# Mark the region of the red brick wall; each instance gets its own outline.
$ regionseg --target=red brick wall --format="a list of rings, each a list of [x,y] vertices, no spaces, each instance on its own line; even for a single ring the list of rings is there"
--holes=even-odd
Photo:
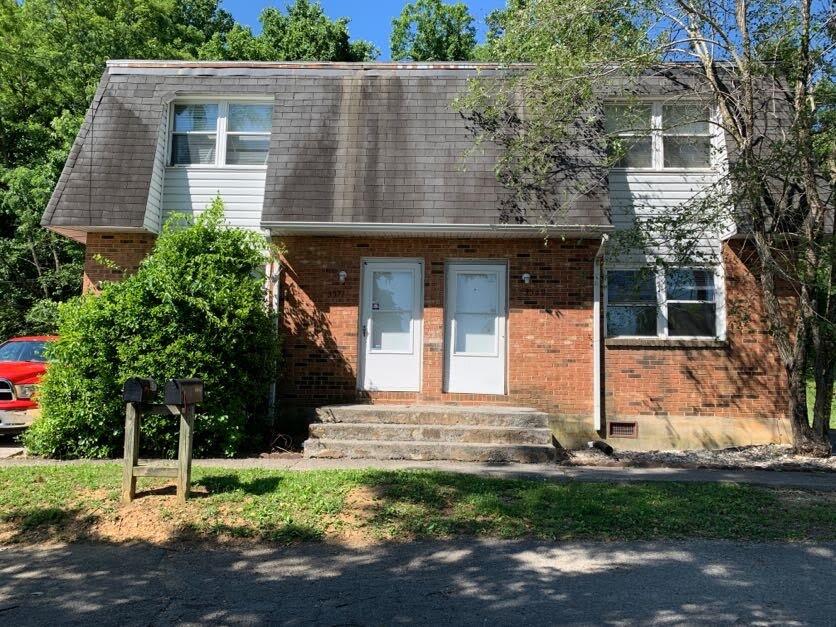
[[[774,418],[785,414],[787,408],[786,379],[773,342],[768,332],[756,277],[753,270],[755,259],[741,244],[734,243],[724,249],[726,281],[727,329],[727,346],[719,348],[606,347],[604,353],[605,371],[605,407],[608,420],[646,416],[726,416],[740,418]]]
[[[362,257],[423,258],[425,264],[423,374],[421,393],[371,393],[371,401],[440,403],[444,402],[537,405],[567,415],[590,415],[592,410],[592,332],[593,260],[599,242],[591,240],[568,241],[533,239],[523,240],[412,238],[391,239],[291,237],[282,240],[287,250],[282,280],[285,359],[279,394],[288,404],[309,405],[358,400],[356,386],[358,359],[358,311]],[[507,396],[443,393],[444,330],[443,319],[444,262],[451,259],[489,259],[509,262],[508,370],[509,392]],[[344,285],[338,283],[338,274],[343,269],[349,274]],[[525,286],[520,277],[526,271],[533,279]]]
[[[83,280],[83,292],[96,291],[99,281],[117,281],[125,275],[135,272],[141,261],[151,250],[154,244],[154,236],[149,234],[119,233],[87,233]],[[96,261],[98,255],[115,263],[118,269],[113,269]]]
[[[367,400],[375,402],[475,403],[479,402],[534,406],[562,415],[592,419],[592,329],[593,259],[599,242],[593,240],[567,241],[414,238],[410,239],[289,237],[281,240],[287,249],[282,277],[284,346],[285,360],[278,394],[289,405],[310,405]],[[786,413],[785,379],[762,318],[755,278],[741,259],[739,250],[726,249],[728,346],[723,348],[608,348],[604,350],[606,419],[648,416],[778,417]],[[423,258],[425,263],[423,383],[419,393],[358,393],[356,389],[358,358],[358,309],[362,257]],[[509,265],[508,370],[509,394],[504,396],[443,393],[443,305],[444,261],[452,259],[506,259]],[[530,285],[523,284],[519,277],[526,271],[533,276]],[[337,281],[341,269],[349,274],[344,285]]]

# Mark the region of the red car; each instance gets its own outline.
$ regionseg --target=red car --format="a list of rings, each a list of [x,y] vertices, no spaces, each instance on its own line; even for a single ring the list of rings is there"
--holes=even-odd
[[[29,426],[39,414],[38,404],[33,400],[36,387],[45,371],[47,364],[44,355],[46,343],[58,339],[53,336],[31,336],[11,339],[0,345],[0,433],[19,432]]]

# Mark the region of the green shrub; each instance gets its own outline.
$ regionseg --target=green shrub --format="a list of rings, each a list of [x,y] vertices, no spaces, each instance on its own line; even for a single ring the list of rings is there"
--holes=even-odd
[[[106,283],[99,295],[86,295],[62,305],[59,310],[59,340],[49,348],[52,361],[37,394],[43,414],[24,436],[24,444],[35,454],[61,458],[121,456],[125,416],[120,389],[129,376],[153,376],[160,384],[173,377],[199,377],[206,383],[205,400],[196,419],[195,455],[233,455],[257,444],[255,439],[266,431],[268,387],[275,381],[278,355],[278,339],[275,319],[264,307],[265,240],[260,234],[224,226],[223,205],[219,198],[196,221],[177,216],[167,223],[153,250],[135,274],[117,283]],[[149,416],[142,422],[142,454],[173,456],[177,446],[177,420],[168,416]]]

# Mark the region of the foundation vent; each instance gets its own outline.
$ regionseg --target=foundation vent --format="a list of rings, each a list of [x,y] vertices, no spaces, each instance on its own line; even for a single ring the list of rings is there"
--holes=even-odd
[[[637,438],[638,430],[637,422],[612,422],[608,424],[609,430],[608,428],[609,437],[618,438]]]

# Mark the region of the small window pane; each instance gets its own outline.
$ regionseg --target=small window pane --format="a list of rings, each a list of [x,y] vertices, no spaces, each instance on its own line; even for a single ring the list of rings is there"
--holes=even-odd
[[[714,273],[704,269],[695,269],[681,268],[668,271],[666,275],[666,285],[667,299],[672,300],[703,301],[715,301],[714,284]]]
[[[707,107],[700,105],[695,104],[691,105],[667,105],[663,106],[663,114],[662,123],[665,134],[693,135],[709,133],[709,112]]]
[[[272,105],[268,104],[237,104],[231,103],[228,107],[228,131],[233,132],[270,132],[272,123]]]
[[[215,160],[215,135],[210,135],[189,134],[187,135],[172,135],[172,148],[171,165],[206,164],[214,164]]]
[[[617,138],[623,152],[614,164],[614,167],[633,168],[647,168],[652,167],[652,142],[650,137],[632,137],[626,136]]]
[[[716,314],[714,303],[668,303],[668,331],[670,336],[694,336],[713,337],[716,332],[715,318]]]
[[[372,285],[372,311],[412,311],[413,289],[413,273],[401,271],[391,272],[382,272],[374,271]]]
[[[498,302],[497,275],[486,273],[457,273],[456,311],[467,313],[496,313],[498,309]]]
[[[460,313],[456,315],[455,353],[484,354],[495,354],[497,345],[496,320],[496,314],[464,314]]]
[[[651,303],[655,305],[657,301],[655,278],[654,273],[648,270],[612,270],[607,272],[607,294],[609,303]]]
[[[174,112],[174,132],[212,131],[216,131],[217,126],[218,108],[218,104],[176,104]]]
[[[673,136],[665,136],[663,140],[664,160],[664,167],[699,168],[706,168],[710,166],[710,141],[708,136],[685,137]]]
[[[232,165],[262,165],[266,164],[269,146],[269,138],[265,136],[227,135],[226,163]]]
[[[389,312],[373,311],[371,323],[372,329],[372,350],[391,352],[411,352],[411,312]]]
[[[620,336],[657,336],[657,310],[655,306],[617,306],[607,305],[607,335],[611,337]]]
[[[648,105],[610,105],[605,108],[605,125],[607,132],[611,133],[632,132],[639,133],[650,132],[651,128],[651,107]]]

